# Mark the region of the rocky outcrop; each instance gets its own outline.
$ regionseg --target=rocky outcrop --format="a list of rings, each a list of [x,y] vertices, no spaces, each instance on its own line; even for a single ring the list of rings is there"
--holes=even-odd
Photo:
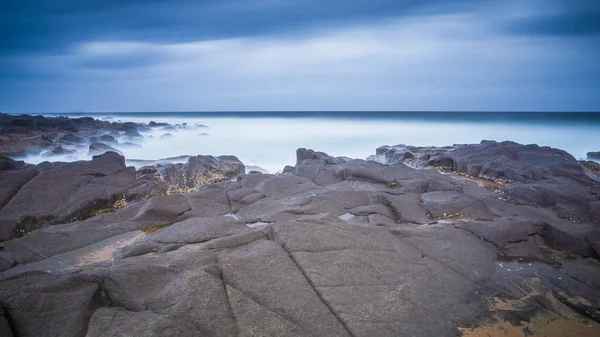
[[[580,164],[592,175],[596,177],[600,177],[600,163],[593,161],[579,161]]]
[[[154,172],[158,175],[165,181],[173,185],[183,188],[192,188],[234,178],[241,174],[245,174],[245,166],[236,156],[220,156],[216,157],[210,156],[199,155],[197,156],[187,156],[187,161],[185,164],[181,163],[168,163],[169,159],[160,160],[153,166],[145,166],[140,168],[139,172],[149,173]],[[181,160],[186,158],[172,158],[175,160]]]
[[[39,154],[45,151],[45,156],[60,155],[65,156],[79,152],[87,155],[87,146],[96,143],[106,143],[116,146],[122,146],[118,142],[133,144],[130,146],[140,146],[131,142],[143,141],[144,137],[140,132],[152,131],[147,125],[128,122],[124,123],[103,121],[88,117],[77,118],[18,115],[0,114],[0,155],[10,157],[20,157],[33,154]],[[51,151],[59,147],[72,153],[57,153]],[[106,149],[100,151],[92,151],[93,155],[104,153]],[[113,147],[112,151],[116,151]]]
[[[588,152],[587,155],[587,159],[594,160],[600,160],[600,152]]]
[[[125,207],[80,221],[45,227],[1,244],[3,256],[11,261],[0,275],[0,303],[9,322],[4,325],[15,335],[54,336],[60,325],[68,335],[109,336],[131,335],[156,336],[203,335],[352,336],[455,336],[460,333],[486,335],[510,329],[534,334],[566,326],[571,331],[596,334],[600,331],[600,305],[598,249],[600,242],[599,224],[591,217],[579,223],[558,217],[553,207],[511,202],[478,179],[427,168],[417,169],[400,162],[391,165],[369,161],[330,157],[323,153],[302,149],[297,152],[297,164],[281,175],[243,174],[236,179],[200,186],[193,193],[165,195],[128,203]],[[240,173],[234,158],[197,156],[187,162],[190,173],[203,172],[203,166]],[[576,172],[570,162],[555,161],[554,169],[537,168],[547,177],[505,185],[541,183],[561,189],[564,185],[555,172]],[[500,177],[530,170],[532,157],[522,161],[517,157],[503,173],[494,167]],[[49,310],[59,299],[61,310]],[[591,189],[598,184],[588,176]],[[186,174],[176,178],[186,183]],[[577,196],[584,192],[568,190]]]
[[[161,187],[159,183],[151,180],[137,179],[135,169],[131,167],[126,167],[123,157],[113,152],[108,152],[87,162],[63,163],[53,163],[45,162],[35,166],[31,165],[17,170],[0,171],[0,240],[22,236],[38,228],[57,223],[63,223],[90,216],[96,209],[111,209],[115,202],[124,198],[131,200],[150,194],[153,189]]]
[[[2,156],[0,156],[0,171],[11,170],[22,168],[25,164],[23,161],[16,161],[10,158]]]
[[[566,152],[562,150],[534,145],[523,145],[512,142],[483,141],[479,144],[462,145],[440,148],[430,147],[392,146],[380,147],[370,159],[390,164],[403,163],[419,167],[435,167],[447,172],[452,172],[483,180],[503,197],[513,203],[548,208],[561,218],[579,222],[599,221],[595,207],[600,191],[597,178],[593,177],[576,159]]]

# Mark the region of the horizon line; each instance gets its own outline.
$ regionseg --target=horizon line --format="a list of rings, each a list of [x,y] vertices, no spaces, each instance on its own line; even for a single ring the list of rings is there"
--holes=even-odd
[[[553,113],[600,113],[600,110],[521,110],[182,110],[160,111],[154,111],[50,111],[28,112],[10,112],[0,111],[0,113],[4,113],[13,115],[18,114],[24,115],[41,114],[72,114],[76,115],[83,114],[123,114],[156,113]]]

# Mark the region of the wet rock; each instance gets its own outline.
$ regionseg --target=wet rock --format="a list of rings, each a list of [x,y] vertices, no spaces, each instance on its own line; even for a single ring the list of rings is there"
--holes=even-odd
[[[60,144],[50,151],[46,152],[42,154],[43,157],[62,156],[67,156],[76,154],[76,151],[63,148]]]
[[[345,162],[349,160],[349,158],[343,157],[333,157],[326,154],[322,152],[318,152],[313,150],[309,150],[302,148],[297,150],[297,159],[296,166],[300,165],[303,161],[308,160],[316,160],[322,162],[323,164],[327,164],[331,165],[338,164]]]
[[[129,131],[125,131],[123,135],[124,137],[132,139],[142,139],[144,138],[140,133],[136,131],[128,130]]]
[[[87,145],[96,141],[114,143],[114,137],[119,137],[122,133],[126,133],[129,140],[142,139],[138,131],[143,129],[144,125],[135,123],[112,123],[87,117],[77,118],[33,116],[27,115],[16,116],[0,114],[0,154],[11,157],[32,154],[39,154],[41,150],[54,146],[63,144],[70,145]],[[95,135],[101,135],[99,139]],[[113,139],[105,136],[110,135]]]
[[[107,134],[97,137],[99,142],[107,143],[111,143],[114,144],[119,142],[111,135]]]
[[[600,163],[599,163],[592,161],[579,161],[580,164],[591,174],[595,176],[600,176]]]
[[[18,133],[14,133],[0,134],[0,155],[8,157],[13,157],[24,156],[31,153],[37,154],[42,150],[52,146],[53,142],[42,137],[39,131],[30,131],[32,132]]]
[[[216,157],[199,155],[189,157],[186,164],[159,164],[156,166],[160,172],[163,179],[168,182],[176,186],[192,188],[197,186],[209,184],[220,181],[234,178],[241,174],[245,174],[245,166],[237,157],[231,156],[220,156]]]
[[[148,125],[150,127],[162,127],[169,126],[169,124],[168,123],[158,122],[159,123],[152,121],[150,121]]]
[[[97,142],[98,143],[93,143],[89,145],[89,148],[88,155],[99,155],[108,152],[113,152],[117,153],[121,155],[123,154],[122,152],[106,144]]]
[[[587,159],[596,160],[600,160],[600,152],[588,152],[587,155]]]
[[[142,146],[138,144],[130,142],[122,142],[124,143],[119,143],[120,148],[121,147],[130,148],[141,148]]]
[[[60,137],[58,140],[59,142],[69,144],[82,144],[86,143],[86,141],[84,137],[78,136],[72,133],[69,133]]]
[[[245,165],[246,171],[250,172],[249,173],[253,171],[259,173],[266,174],[270,173],[268,171],[258,166],[249,165]]]

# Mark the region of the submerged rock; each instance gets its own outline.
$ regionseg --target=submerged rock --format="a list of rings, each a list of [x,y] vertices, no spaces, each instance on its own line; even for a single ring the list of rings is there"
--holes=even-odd
[[[73,133],[69,133],[65,135],[58,138],[58,141],[63,143],[70,144],[84,144],[87,142],[85,138],[74,134]]]
[[[91,143],[99,142],[113,144],[117,143],[116,137],[122,137],[126,141],[135,141],[142,140],[143,136],[138,132],[150,131],[151,129],[142,124],[129,122],[124,123],[99,120],[90,117],[74,118],[69,118],[61,116],[51,117],[23,115],[17,116],[0,113],[0,155],[11,157],[16,157],[30,155],[36,155],[60,145],[75,146],[87,146]],[[163,126],[170,126],[165,122]]]
[[[89,145],[89,148],[88,155],[99,155],[108,152],[114,152],[122,155],[124,154],[120,151],[110,146],[103,143],[97,142]]]
[[[53,149],[52,150],[42,154],[43,157],[62,156],[67,156],[76,154],[76,151],[68,149],[63,148],[60,144]]]
[[[107,134],[106,134],[98,137],[98,141],[105,143],[111,143],[115,144],[119,142],[111,135]]]

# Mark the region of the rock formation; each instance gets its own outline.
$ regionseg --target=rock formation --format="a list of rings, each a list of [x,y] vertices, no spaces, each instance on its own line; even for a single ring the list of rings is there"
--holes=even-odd
[[[600,160],[600,152],[588,152],[587,155],[587,159],[596,160]]]
[[[45,152],[46,156],[59,155],[53,150],[60,148],[69,152],[83,151],[84,155],[88,153],[88,146],[93,145],[89,149],[90,155],[97,155],[109,151],[119,151],[106,144],[119,145],[119,139],[124,143],[128,143],[137,146],[133,142],[145,139],[139,132],[152,130],[146,125],[128,122],[124,123],[103,121],[97,120],[90,117],[74,118],[21,115],[19,116],[0,113],[0,155],[10,157],[16,157]],[[71,154],[64,152],[60,154]]]
[[[600,334],[600,215],[598,211],[598,178],[561,150],[508,143],[484,142],[480,144],[438,148],[389,147],[377,149],[378,159],[389,163],[332,157],[312,150],[298,149],[296,165],[280,175],[246,174],[235,157],[193,156],[173,174],[159,174],[184,185],[217,169],[225,172],[219,182],[200,186],[192,193],[152,196],[82,220],[50,225],[0,243],[0,265],[6,270],[0,274],[0,332],[21,336],[199,336],[265,335],[270,336],[445,336],[489,334],[510,330],[534,335],[564,329],[583,337]],[[33,207],[35,201],[58,197],[45,213],[57,220],[86,205],[78,193],[102,191],[104,198],[124,192],[116,187],[135,183],[143,177],[157,176],[153,167],[135,177],[117,154],[108,153],[90,162],[25,166],[0,173],[1,186],[16,195],[0,206],[2,217]],[[81,173],[67,179],[61,175],[64,170]],[[105,179],[120,184],[98,183],[93,179]],[[51,181],[58,191],[48,191]],[[40,179],[43,174],[57,178]]]

